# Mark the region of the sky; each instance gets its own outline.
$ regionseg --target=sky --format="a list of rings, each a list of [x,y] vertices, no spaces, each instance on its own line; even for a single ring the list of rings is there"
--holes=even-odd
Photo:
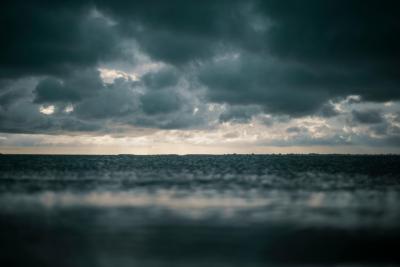
[[[0,153],[64,154],[161,154],[288,153],[400,153],[400,36],[399,1],[380,0],[284,0],[205,0],[201,1],[171,0],[122,1],[92,0],[49,1],[41,0],[4,0],[0,12],[0,31],[2,38],[0,45]]]

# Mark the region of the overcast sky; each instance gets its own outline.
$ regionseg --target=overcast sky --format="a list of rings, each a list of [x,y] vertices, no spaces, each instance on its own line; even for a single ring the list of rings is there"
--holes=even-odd
[[[73,0],[69,1],[5,0],[0,12],[0,153],[129,153],[145,154],[164,153],[330,153],[400,153],[400,1],[346,0],[285,0],[223,1],[153,0],[139,1]]]

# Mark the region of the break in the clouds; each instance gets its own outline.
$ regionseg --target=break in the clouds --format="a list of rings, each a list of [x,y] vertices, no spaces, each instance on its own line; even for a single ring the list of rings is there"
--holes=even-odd
[[[134,138],[126,144],[169,144],[229,146],[331,146],[400,147],[400,37],[400,22],[397,11],[400,7],[399,1],[330,1],[262,0],[244,1],[187,1],[175,0],[121,1],[117,0],[65,1],[3,1],[0,13],[0,28],[2,39],[0,46],[0,124],[2,146],[21,146],[29,134],[30,145],[64,145],[69,135],[84,145],[102,145],[102,140],[97,143],[86,142],[89,137],[95,140],[107,136],[117,143],[123,138]]]

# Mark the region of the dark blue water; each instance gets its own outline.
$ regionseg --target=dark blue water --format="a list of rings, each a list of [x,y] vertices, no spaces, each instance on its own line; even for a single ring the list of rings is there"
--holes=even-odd
[[[292,156],[242,155],[216,156],[20,156],[2,155],[0,161],[0,266],[105,266],[189,266],[400,266],[400,156],[351,156],[329,155]]]

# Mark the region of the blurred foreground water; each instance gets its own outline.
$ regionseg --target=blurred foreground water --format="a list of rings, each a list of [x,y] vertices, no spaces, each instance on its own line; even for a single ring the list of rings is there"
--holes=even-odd
[[[22,156],[2,155],[0,159],[0,266],[56,266],[63,267],[98,266],[105,267],[144,266],[372,266],[400,266],[400,156],[294,155],[282,156],[274,155],[178,156]]]

